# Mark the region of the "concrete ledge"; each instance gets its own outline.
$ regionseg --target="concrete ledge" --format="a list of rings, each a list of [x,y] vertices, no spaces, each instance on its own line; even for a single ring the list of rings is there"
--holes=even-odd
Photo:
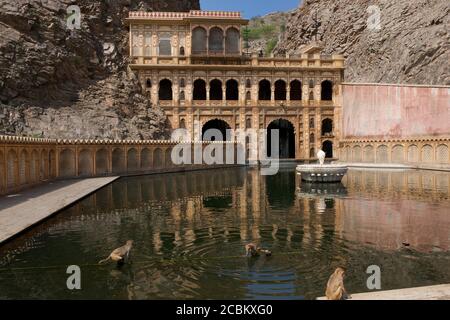
[[[19,193],[7,196],[0,197],[0,244],[8,240],[77,201],[85,197],[115,180],[120,177],[108,177],[65,180],[46,183]]]
[[[355,300],[450,300],[450,284],[445,284],[441,285],[429,286],[402,289],[382,291],[371,292],[367,293],[351,294],[351,299],[348,301]],[[320,297],[316,300],[327,300],[326,297]]]

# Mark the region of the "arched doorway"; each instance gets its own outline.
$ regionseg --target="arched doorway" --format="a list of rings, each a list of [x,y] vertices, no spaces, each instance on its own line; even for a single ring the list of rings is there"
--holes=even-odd
[[[222,100],[223,98],[222,82],[220,80],[216,79],[215,79],[210,82],[210,100]]]
[[[218,119],[214,119],[205,123],[202,128],[202,140],[206,140],[205,133],[210,129],[216,129],[220,131],[222,136],[221,140],[220,137],[213,137],[209,140],[214,141],[218,141],[223,140],[223,141],[227,140],[226,131],[226,130],[231,129],[231,128],[228,123],[223,120]]]
[[[302,100],[302,85],[300,81],[298,80],[292,80],[290,84],[290,100],[299,101],[297,100]]]
[[[264,79],[259,82],[259,96],[258,94],[259,100],[271,100],[271,83],[267,80]]]
[[[194,81],[193,98],[193,100],[206,100],[207,95],[206,92],[206,83],[205,81],[201,79],[198,79]]]
[[[322,149],[325,153],[326,154],[326,158],[333,158],[333,143],[331,141],[327,140],[325,141],[324,141],[322,145]]]
[[[286,100],[287,93],[286,88],[286,82],[282,80],[277,80],[275,83],[275,100],[280,101]]]
[[[240,52],[240,33],[237,29],[232,27],[232,28],[227,29],[226,34],[226,53],[237,54]]]
[[[201,27],[197,27],[193,29],[192,34],[192,53],[195,54],[202,54],[206,53],[207,43],[207,31],[203,28]]]
[[[279,119],[271,122],[267,128],[268,132],[267,141],[267,156],[272,157],[271,146],[271,130],[279,130],[279,159],[295,158],[295,136],[294,127],[290,121],[283,119]]]
[[[327,80],[326,80],[321,83],[321,100],[327,101],[331,101],[333,96],[333,85],[331,81]]]
[[[172,87],[172,83],[170,80],[166,79],[160,81],[159,90],[159,100],[172,100],[173,98]]]
[[[226,82],[226,100],[238,100],[239,98],[239,86],[237,81],[233,79],[231,79]]]
[[[209,52],[214,54],[215,53],[223,53],[224,37],[223,30],[217,27],[214,27],[210,30],[209,35]]]

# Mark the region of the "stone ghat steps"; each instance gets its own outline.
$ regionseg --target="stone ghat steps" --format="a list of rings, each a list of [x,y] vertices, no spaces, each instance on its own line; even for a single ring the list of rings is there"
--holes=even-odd
[[[350,293],[351,297],[350,301],[351,300],[450,300],[450,284],[441,284],[443,285],[427,286],[421,287],[400,289],[394,290],[379,291],[364,293],[354,294]],[[320,297],[316,300],[327,300],[326,297]]]

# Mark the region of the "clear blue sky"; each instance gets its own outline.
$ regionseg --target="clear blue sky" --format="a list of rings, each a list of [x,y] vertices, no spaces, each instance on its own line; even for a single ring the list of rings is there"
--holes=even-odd
[[[301,0],[200,0],[201,8],[203,10],[212,10],[235,11],[241,11],[245,18],[251,18],[255,16],[262,15],[273,12],[278,11],[287,11],[295,8],[299,6]]]

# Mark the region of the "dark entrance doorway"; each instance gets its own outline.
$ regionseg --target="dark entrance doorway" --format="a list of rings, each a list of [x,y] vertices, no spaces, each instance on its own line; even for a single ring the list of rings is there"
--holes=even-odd
[[[279,129],[279,158],[282,159],[295,158],[295,140],[294,127],[291,122],[283,119],[277,119],[279,120],[272,121],[267,128],[268,132],[267,141],[267,155],[272,158],[271,145],[271,131],[275,129]]]
[[[333,143],[331,141],[327,140],[325,141],[324,141],[322,145],[322,149],[325,153],[326,154],[326,158],[333,158]]]
[[[227,140],[226,131],[227,129],[231,129],[227,122],[223,120],[218,119],[214,119],[207,122],[203,125],[202,130],[202,140],[204,141],[208,140],[209,141],[225,141]],[[216,129],[220,131],[222,135],[222,137],[214,137],[214,136],[209,139],[205,138],[205,133],[210,129]]]

